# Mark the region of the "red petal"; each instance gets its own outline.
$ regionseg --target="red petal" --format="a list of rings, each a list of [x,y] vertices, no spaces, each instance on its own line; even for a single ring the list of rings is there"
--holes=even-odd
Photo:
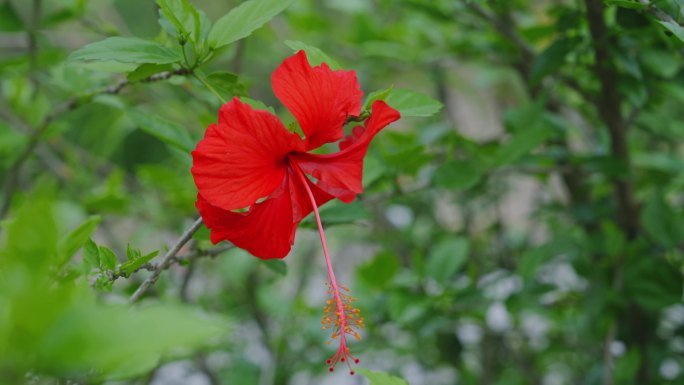
[[[351,202],[363,189],[362,182],[363,160],[371,140],[381,129],[400,118],[400,113],[382,101],[373,102],[371,116],[366,122],[364,131],[355,128],[356,137],[349,138],[343,142],[342,150],[336,153],[323,155],[304,153],[298,153],[290,155],[292,162],[307,174],[312,176],[318,180],[316,184],[325,192],[347,203]]]
[[[199,194],[196,205],[206,225],[211,231],[211,241],[215,244],[223,240],[228,240],[237,246],[246,250],[255,256],[262,259],[283,258],[288,254],[294,241],[294,236],[297,225],[293,220],[293,214],[289,188],[276,192],[277,196],[254,205],[247,213],[238,213],[221,209],[212,205]]]
[[[272,82],[274,93],[296,118],[306,136],[307,144],[307,149],[314,149],[326,143],[337,141],[343,137],[343,126],[347,116],[359,116],[361,109],[361,100],[363,95],[359,85],[354,71],[331,70],[325,63],[315,67],[311,67],[303,50],[286,59],[274,72],[272,76]]]
[[[193,162],[192,173],[200,194],[215,207],[225,210],[233,210],[250,206],[260,198],[270,195],[284,180],[286,169],[284,159],[286,154],[294,150],[303,148],[303,142],[297,135],[289,132],[276,116],[266,111],[255,110],[235,98],[220,108],[218,124],[209,125],[204,137],[193,152]]]

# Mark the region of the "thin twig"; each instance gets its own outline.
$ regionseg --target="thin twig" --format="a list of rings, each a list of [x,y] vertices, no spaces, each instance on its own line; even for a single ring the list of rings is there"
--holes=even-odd
[[[190,301],[188,291],[190,287],[190,282],[194,273],[196,268],[194,263],[191,262],[188,266],[185,272],[179,291],[179,297],[183,303],[189,303]]]
[[[201,217],[194,221],[194,222],[181,236],[171,248],[164,256],[158,265],[156,270],[142,283],[130,298],[128,302],[132,303],[136,302],[158,279],[162,271],[168,268],[173,262],[174,258],[179,251],[192,237],[195,232],[200,228],[203,223],[203,221]]]
[[[203,257],[208,257],[213,258],[226,251],[234,248],[235,246],[229,242],[224,244],[213,248],[208,250],[203,250],[192,252],[179,256],[173,257],[173,262],[181,264],[183,263],[190,262],[198,258]]]
[[[54,150],[49,145],[41,144],[35,151],[37,155],[48,169],[62,181],[66,181],[69,176],[68,168],[66,165]],[[28,136],[33,135],[34,131],[32,127],[13,114],[5,105],[0,104],[0,118],[4,119],[16,132]]]
[[[609,33],[606,26],[603,13],[604,7],[602,2],[598,0],[585,0],[588,21],[593,43],[595,58],[594,72],[601,85],[600,96],[595,106],[603,122],[607,126],[611,141],[611,154],[616,160],[620,161],[627,170],[631,168],[630,155],[628,144],[628,123],[621,113],[621,96],[619,90],[619,82],[610,53]],[[639,212],[633,193],[633,186],[629,178],[613,178],[614,192],[619,209],[620,223],[625,234],[631,239],[635,238],[639,230]]]
[[[195,260],[201,257],[208,257],[213,258],[226,251],[236,247],[232,244],[226,243],[208,250],[200,250],[177,256],[171,257],[171,262],[167,268],[175,264],[180,264],[191,263]],[[106,273],[109,280],[113,282],[121,278],[128,278],[137,272],[144,271],[154,272],[159,268],[159,264],[149,262],[142,265],[132,272],[131,273],[127,273],[119,271],[109,271]]]
[[[610,52],[611,46],[610,35],[604,17],[604,4],[599,0],[585,0],[587,19],[594,49],[595,63],[594,72],[601,85],[601,91],[595,105],[601,119],[608,129],[611,141],[611,155],[627,169],[628,178],[620,177],[612,178],[613,189],[618,208],[618,216],[621,228],[626,237],[631,240],[637,237],[640,231],[639,218],[639,208],[633,193],[634,189],[630,176],[631,165],[628,132],[631,117],[625,118],[622,113],[621,105],[622,100],[619,88],[619,80]],[[648,383],[650,375],[648,368],[648,341],[651,335],[649,329],[642,326],[643,317],[639,307],[635,305],[636,309],[631,315],[629,322],[634,330],[638,330],[636,341],[642,358],[635,376],[636,383]],[[610,348],[619,330],[618,321],[614,319],[605,338],[603,372],[603,385],[612,385],[614,381],[614,363]],[[613,285],[616,292],[621,292],[625,258],[621,256],[615,263]]]
[[[23,165],[30,157],[40,142],[52,122],[61,115],[65,113],[76,109],[80,107],[97,95],[108,94],[118,94],[121,90],[130,85],[137,83],[147,83],[165,80],[177,75],[186,75],[190,73],[186,68],[173,71],[168,71],[152,75],[139,81],[135,82],[125,80],[101,90],[93,92],[84,96],[74,97],[56,107],[48,114],[45,117],[39,126],[32,133],[28,143],[24,149],[12,164],[8,170],[3,189],[2,203],[0,205],[0,220],[4,219],[10,208],[12,197],[19,184],[19,178]]]
[[[640,0],[640,3],[646,6],[646,10],[653,16],[657,19],[664,22],[669,23],[677,24],[678,25],[682,25],[678,21],[668,14],[660,9],[649,0]]]

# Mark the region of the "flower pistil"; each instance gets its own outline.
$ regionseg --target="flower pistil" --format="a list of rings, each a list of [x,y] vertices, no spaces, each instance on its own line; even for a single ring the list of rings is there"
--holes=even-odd
[[[349,288],[338,283],[334,273],[327,243],[320,216],[313,193],[306,182],[306,177],[300,169],[295,170],[302,181],[308,196],[312,204],[328,272],[329,279],[326,283],[330,297],[326,302],[324,309],[324,315],[321,321],[324,330],[331,329],[331,340],[339,340],[339,346],[337,352],[325,363],[329,365],[329,372],[333,371],[338,362],[346,362],[351,375],[355,374],[350,363],[359,363],[359,359],[352,355],[347,345],[346,337],[350,335],[357,339],[361,338],[358,329],[364,327],[364,320],[360,315],[360,311],[351,304],[356,300],[349,294]]]

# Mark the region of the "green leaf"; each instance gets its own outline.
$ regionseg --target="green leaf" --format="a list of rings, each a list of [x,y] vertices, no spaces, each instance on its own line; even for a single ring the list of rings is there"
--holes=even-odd
[[[370,286],[382,288],[387,286],[399,270],[401,266],[398,257],[394,254],[388,251],[381,251],[380,253],[376,254],[374,258],[359,267],[357,273],[361,279]]]
[[[138,63],[167,64],[181,62],[182,58],[179,51],[173,50],[153,41],[138,38],[124,37],[111,37],[104,40],[89,44],[81,48],[69,55],[68,61],[112,61],[124,63]]]
[[[210,45],[215,48],[227,45],[250,35],[254,30],[258,29],[292,4],[295,0],[249,0],[232,9],[229,13],[220,18],[211,29],[208,38]]]
[[[61,314],[45,332],[45,336],[37,347],[39,368],[45,368],[49,371],[78,372],[86,372],[93,369],[107,373],[111,373],[120,379],[149,372],[157,365],[160,354],[206,346],[209,341],[226,334],[228,330],[227,320],[214,316],[203,315],[194,309],[186,306],[170,305],[157,305],[132,308],[125,306],[104,306],[91,301],[74,303]]]
[[[516,133],[510,141],[499,148],[496,154],[496,160],[501,164],[510,164],[522,156],[530,152],[545,141],[555,135],[555,131],[548,127],[541,125],[535,125],[528,129]]]
[[[7,227],[6,241],[4,253],[0,255],[0,274],[5,271],[7,265],[19,265],[30,269],[36,278],[47,268],[57,249],[57,229],[52,210],[52,205],[45,201],[29,200],[30,204],[24,204],[14,213],[14,218]]]
[[[375,91],[368,94],[364,103],[363,108],[365,110],[369,110],[374,102],[378,100],[385,100],[392,92],[395,87],[391,86],[385,89]]]
[[[90,240],[90,236],[101,221],[101,216],[92,216],[76,228],[65,238],[61,241],[58,247],[58,266],[61,266],[69,261],[70,258]]]
[[[672,78],[680,71],[681,63],[679,56],[669,50],[653,49],[646,49],[639,53],[639,58],[647,69],[651,72],[656,74],[664,78]]]
[[[435,172],[433,180],[436,186],[447,188],[451,190],[465,190],[474,187],[481,180],[482,175],[478,168],[470,161],[455,160],[446,162],[440,165]]]
[[[657,22],[668,30],[681,41],[684,42],[684,27],[683,27],[677,23],[669,21],[657,20],[655,21]]]
[[[117,258],[112,250],[104,246],[99,246],[99,251],[101,266],[100,266],[102,270],[108,270],[115,271],[117,264]]]
[[[684,238],[684,222],[678,213],[671,208],[664,198],[662,192],[656,191],[647,200],[644,208],[641,213],[641,223],[649,237],[659,244],[666,247],[676,247]]]
[[[635,154],[633,163],[636,167],[651,170],[655,170],[668,173],[679,174],[684,168],[684,161],[678,156],[674,154],[660,153],[651,153],[641,152]]]
[[[606,221],[601,224],[602,234],[601,238],[602,242],[602,250],[607,256],[616,257],[623,253],[627,242],[625,234],[621,230],[616,224],[610,221]]]
[[[648,18],[646,13],[634,8],[621,6],[615,12],[615,19],[616,25],[626,30],[643,30],[651,27],[652,23]],[[638,3],[636,4],[643,5]]]
[[[83,254],[84,258],[85,272],[87,273],[93,268],[99,268],[101,264],[100,257],[99,249],[95,242],[89,238],[84,245],[84,252]]]
[[[175,147],[185,152],[190,153],[195,145],[186,129],[182,126],[173,122],[165,120],[155,115],[143,111],[139,109],[133,109],[128,112],[131,120],[145,132],[156,137],[167,144]]]
[[[625,286],[624,299],[633,300],[643,307],[652,311],[657,312],[664,308],[681,302],[681,296],[683,284],[680,268],[663,259],[654,257],[644,258],[640,256],[626,264],[624,280]]]
[[[225,97],[232,96],[245,96],[247,92],[245,85],[239,82],[239,76],[233,73],[224,71],[222,71],[212,73],[205,77],[205,80],[218,92]]]
[[[276,273],[283,276],[287,275],[287,265],[283,260],[277,259],[268,259],[266,260],[260,260],[261,263],[267,267],[267,268]]]
[[[637,0],[604,0],[605,5],[615,5],[623,8],[634,9],[640,10],[645,9],[649,6],[648,5],[642,3]]]
[[[141,65],[127,75],[127,80],[131,82],[136,82],[142,80],[151,76],[159,73],[173,70],[173,66],[170,64],[153,64],[147,63]]]
[[[453,238],[441,242],[432,248],[428,258],[426,269],[427,274],[439,283],[443,285],[447,283],[450,278],[464,265],[468,258],[469,246],[468,240],[464,238]]]
[[[240,101],[249,105],[254,109],[257,110],[262,110],[272,112],[270,113],[275,114],[275,111],[273,107],[268,106],[262,102],[260,101],[249,98],[250,97],[240,96]]]
[[[395,89],[386,97],[385,101],[392,107],[396,109],[400,112],[402,117],[426,117],[431,116],[440,111],[443,106],[442,103],[424,94],[403,89]]]
[[[6,32],[21,31],[23,28],[23,23],[21,19],[14,8],[11,2],[5,2],[2,4],[0,4],[0,31],[8,31]]]
[[[128,260],[132,260],[137,258],[141,256],[141,254],[140,250],[132,248],[129,242],[127,245],[126,254],[126,256]]]
[[[549,240],[548,243],[535,247],[530,247],[526,249],[521,257],[517,267],[517,272],[526,280],[532,279],[536,275],[539,268],[548,261],[557,256],[577,252],[577,246],[572,235],[565,234],[563,235],[558,235],[554,238]]]
[[[532,67],[530,77],[530,81],[535,84],[542,80],[546,76],[555,72],[564,64],[566,55],[573,50],[582,39],[562,37],[554,42],[537,56]]]
[[[126,262],[120,265],[120,271],[127,276],[129,276],[145,264],[150,261],[159,254],[159,250],[157,250],[145,255],[135,255]]]
[[[326,63],[330,69],[335,70],[339,70],[343,68],[333,59],[328,55],[318,48],[307,44],[300,41],[296,41],[286,40],[285,44],[294,51],[297,52],[301,50],[305,51],[307,57],[309,62],[313,66],[317,66],[322,63]]]
[[[160,13],[174,25],[179,34],[179,38],[186,40],[189,38],[195,42],[199,42],[201,35],[200,17],[196,8],[187,0],[157,0],[156,3],[158,4]]]
[[[406,148],[394,153],[384,155],[384,161],[395,168],[400,172],[410,174],[416,174],[420,168],[432,162],[434,158],[434,155],[429,153],[425,150],[425,146],[421,145],[417,145]]]
[[[541,100],[508,109],[505,113],[504,120],[507,130],[511,132],[513,136],[509,141],[498,148],[494,158],[494,161],[502,165],[508,165],[524,155],[528,154],[538,146],[547,140],[566,130],[566,124],[560,117],[546,111]]]
[[[338,200],[334,200],[326,204],[320,210],[320,214],[325,226],[353,223],[361,220],[368,219],[371,217],[370,213],[366,210],[362,203],[357,200],[353,201],[350,203],[345,203]],[[310,216],[312,222],[314,216]]]
[[[409,385],[408,382],[402,379],[383,372],[372,371],[365,368],[358,368],[357,371],[369,380],[369,385]]]

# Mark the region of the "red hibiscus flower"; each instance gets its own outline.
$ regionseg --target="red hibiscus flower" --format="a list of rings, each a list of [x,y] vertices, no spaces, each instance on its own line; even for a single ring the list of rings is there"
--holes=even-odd
[[[288,254],[294,241],[296,226],[313,210],[317,221],[329,274],[331,296],[322,322],[333,330],[333,338],[340,339],[340,349],[329,362],[331,371],[337,362],[355,360],[346,346],[345,335],[359,336],[353,328],[363,325],[363,321],[349,304],[353,299],[340,291],[347,290],[336,282],[317,207],[335,198],[350,203],[362,190],[363,160],[371,140],[383,128],[400,117],[399,113],[381,100],[373,103],[369,117],[363,126],[355,127],[350,135],[344,139],[343,127],[349,118],[361,115],[362,93],[354,71],[333,71],[326,65],[311,67],[304,52],[300,51],[280,64],[271,77],[274,93],[296,118],[305,137],[289,131],[277,117],[268,111],[256,110],[235,98],[220,108],[217,124],[210,125],[193,153],[192,173],[198,189],[197,208],[210,231],[213,244],[226,240],[262,259],[283,258]],[[340,152],[328,154],[313,154],[308,152],[325,144],[339,141]]]

